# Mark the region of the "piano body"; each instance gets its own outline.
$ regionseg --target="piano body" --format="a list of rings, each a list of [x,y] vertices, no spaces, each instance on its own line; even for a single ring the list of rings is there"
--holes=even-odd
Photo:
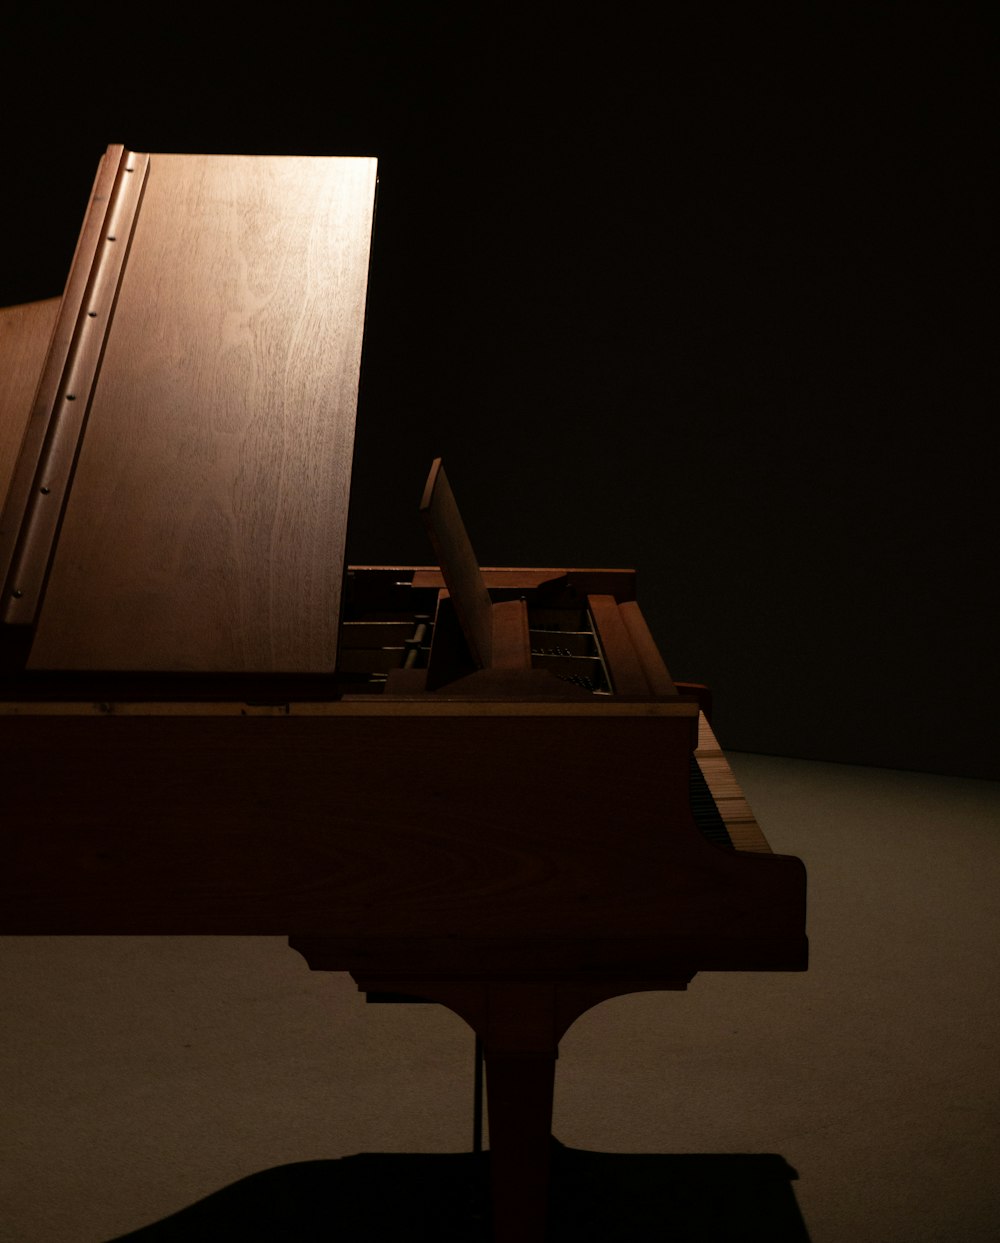
[[[344,568],[344,543],[375,183],[374,160],[143,155],[112,146],[102,160],[63,299],[0,312],[5,379],[0,384],[0,579],[0,725],[4,806],[0,829],[0,934],[285,934],[314,970],[349,971],[363,991],[436,1000],[458,1012],[482,1039],[487,1073],[494,1231],[497,1241],[543,1239],[555,1060],[561,1033],[592,1004],[633,990],[684,989],[698,970],[805,970],[805,871],[799,859],[772,854],[712,736],[704,688],[674,684],[641,616],[630,570],[478,568],[442,465],[434,464],[421,507],[438,565]]]

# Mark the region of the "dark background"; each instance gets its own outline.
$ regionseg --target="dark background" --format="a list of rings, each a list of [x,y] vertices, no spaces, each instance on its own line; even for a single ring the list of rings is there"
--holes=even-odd
[[[996,93],[985,7],[872,4],[700,6],[641,17],[621,7],[586,18],[580,6],[273,6],[266,14],[203,4],[137,17],[119,9],[11,7],[4,35],[4,237],[0,305],[60,294],[99,156],[112,141],[143,151],[379,156],[380,180],[356,454],[350,556],[355,562],[410,563],[431,559],[415,510],[431,456],[443,455],[483,564],[636,566],[643,609],[675,675],[711,683],[721,741],[734,749],[963,775],[997,777],[994,504],[998,441],[986,345],[994,346],[993,263]]]

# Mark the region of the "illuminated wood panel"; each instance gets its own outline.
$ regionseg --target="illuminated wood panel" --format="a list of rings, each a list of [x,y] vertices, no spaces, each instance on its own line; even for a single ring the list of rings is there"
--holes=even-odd
[[[376,177],[374,159],[174,155],[152,154],[105,342],[29,663],[33,669],[93,669],[323,672],[335,666],[347,513]]]
[[[0,509],[8,490],[30,415],[34,396],[59,308],[59,298],[0,308]]]

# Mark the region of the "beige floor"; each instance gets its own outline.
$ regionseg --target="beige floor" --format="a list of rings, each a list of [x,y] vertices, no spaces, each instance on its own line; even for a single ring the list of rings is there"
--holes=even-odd
[[[774,848],[802,856],[809,868],[812,965],[807,975],[700,975],[685,994],[638,994],[601,1005],[575,1023],[560,1048],[554,1132],[564,1145],[607,1153],[780,1154],[798,1174],[791,1184],[811,1243],[996,1243],[1000,1227],[1000,784],[748,755],[731,759]],[[365,1006],[347,976],[312,974],[281,939],[269,938],[0,938],[0,1239],[5,1243],[99,1243],[156,1221],[256,1171],[359,1153],[459,1153],[471,1145],[472,1040],[460,1019],[437,1007]]]

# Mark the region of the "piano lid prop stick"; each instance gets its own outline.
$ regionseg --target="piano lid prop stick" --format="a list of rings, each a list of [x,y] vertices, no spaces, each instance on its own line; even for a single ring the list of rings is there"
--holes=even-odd
[[[480,668],[489,668],[492,662],[492,605],[479,565],[440,458],[435,458],[432,464],[421,501],[420,510],[473,661]]]

